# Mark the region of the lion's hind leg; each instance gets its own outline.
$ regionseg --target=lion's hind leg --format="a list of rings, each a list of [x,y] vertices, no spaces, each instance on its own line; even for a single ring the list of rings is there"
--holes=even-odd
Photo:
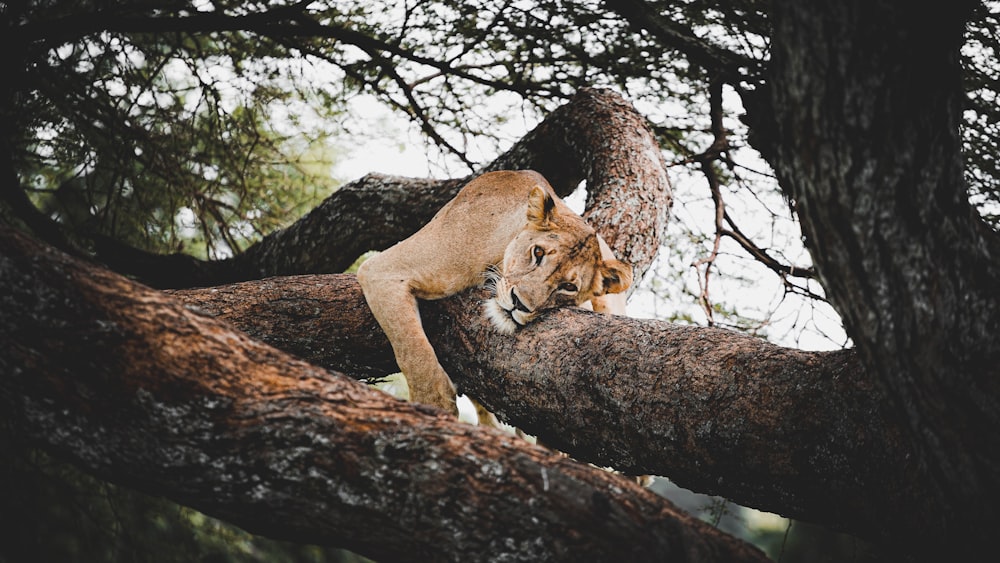
[[[489,411],[481,404],[476,400],[469,397],[470,401],[475,409],[479,425],[492,427],[504,430],[503,425],[499,421],[494,414]]]

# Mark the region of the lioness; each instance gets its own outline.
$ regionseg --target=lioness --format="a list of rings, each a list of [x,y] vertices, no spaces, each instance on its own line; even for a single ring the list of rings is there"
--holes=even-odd
[[[457,415],[456,389],[438,360],[422,328],[416,299],[441,299],[482,283],[485,278],[494,290],[494,297],[485,303],[485,313],[500,332],[511,333],[535,319],[542,310],[590,301],[594,311],[624,314],[624,299],[619,294],[632,284],[632,267],[615,259],[608,246],[583,219],[564,204],[541,175],[532,171],[502,171],[483,174],[470,182],[417,233],[363,263],[357,275],[370,309],[390,340],[398,364],[409,384],[411,400],[436,405]],[[495,424],[495,419],[477,405],[481,423]]]

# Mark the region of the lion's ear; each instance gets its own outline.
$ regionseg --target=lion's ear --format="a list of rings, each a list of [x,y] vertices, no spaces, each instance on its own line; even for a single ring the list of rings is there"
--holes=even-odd
[[[527,211],[527,216],[529,223],[542,230],[548,230],[551,226],[551,220],[555,204],[553,198],[542,188],[536,185],[532,190],[529,196]]]
[[[598,270],[602,283],[602,294],[610,294],[623,292],[631,286],[633,279],[632,267],[625,263],[615,259],[610,259],[602,262]]]

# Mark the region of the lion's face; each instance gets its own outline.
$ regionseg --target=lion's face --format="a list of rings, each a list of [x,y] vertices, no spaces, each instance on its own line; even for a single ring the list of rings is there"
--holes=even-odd
[[[486,273],[494,289],[494,297],[486,302],[486,312],[494,326],[502,332],[510,333],[532,321],[544,310],[567,305],[579,305],[605,293],[618,293],[628,288],[632,279],[631,267],[617,260],[603,260],[596,232],[578,216],[558,212],[551,197],[541,188],[534,188],[529,199],[527,225],[507,246],[501,267]]]

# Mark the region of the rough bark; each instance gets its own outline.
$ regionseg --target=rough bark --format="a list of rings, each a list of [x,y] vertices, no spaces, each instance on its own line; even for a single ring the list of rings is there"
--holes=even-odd
[[[10,231],[0,231],[0,281],[4,314],[0,322],[0,398],[5,420],[20,438],[67,457],[103,478],[174,499],[271,537],[343,546],[369,556],[391,560],[598,560],[763,561],[764,556],[753,548],[675,510],[669,503],[623,478],[568,459],[498,431],[465,425],[434,409],[398,401],[340,375],[313,366],[259,342],[160,293],[38,245]]]
[[[584,180],[588,190],[586,218],[609,243],[618,256],[633,265],[637,281],[647,271],[664,237],[673,195],[658,145],[644,118],[620,96],[608,90],[584,89],[511,148],[482,170],[533,169],[543,174],[561,196],[570,194]],[[98,256],[115,270],[138,276],[141,280],[158,287],[206,286],[277,275],[342,272],[366,251],[384,249],[418,231],[472,177],[436,180],[370,174],[339,189],[311,212],[287,228],[271,234],[232,259],[206,262],[183,255],[160,256],[132,249],[103,237],[96,240]]]
[[[974,2],[941,8],[901,1],[803,2],[796,0],[775,3],[771,99],[774,136],[758,135],[763,154],[769,155],[784,189],[794,200],[818,274],[871,373],[904,421],[918,470],[932,476],[922,493],[935,508],[922,516],[939,532],[913,537],[920,544],[941,542],[933,547],[975,550],[985,547],[1000,518],[1000,433],[1000,312],[1000,241],[970,206],[963,179],[959,125],[964,97],[959,59],[964,23]]]
[[[631,472],[665,475],[683,486],[733,499],[744,504],[832,526],[874,540],[888,540],[918,532],[931,533],[923,514],[932,508],[920,492],[929,479],[911,463],[909,445],[902,437],[902,422],[884,408],[884,399],[853,351],[807,352],[779,347],[759,339],[724,330],[597,315],[579,310],[560,310],[547,315],[512,337],[496,333],[480,312],[481,293],[474,292],[439,301],[421,303],[422,320],[438,355],[460,390],[480,400],[503,419],[582,460]],[[389,346],[367,308],[353,275],[277,278],[203,290],[185,290],[174,293],[195,308],[224,319],[251,335],[321,365],[344,369],[364,377],[395,372]]]

